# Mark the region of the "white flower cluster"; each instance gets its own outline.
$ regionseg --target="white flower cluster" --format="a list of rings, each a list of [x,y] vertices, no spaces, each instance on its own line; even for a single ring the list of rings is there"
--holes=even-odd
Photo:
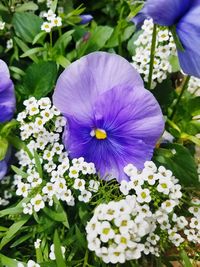
[[[152,90],[156,85],[158,81],[160,83],[167,78],[167,74],[172,72],[172,67],[169,61],[170,56],[176,55],[176,47],[171,34],[168,29],[164,29],[158,26],[157,31],[157,38],[155,54],[154,62],[153,67],[152,86]],[[143,32],[139,35],[138,39],[134,43],[137,47],[136,46],[135,54],[132,58],[133,62],[133,66],[144,76],[144,81],[147,82],[148,80],[150,65],[150,59],[152,39],[153,27],[153,19],[146,19],[142,27]]]
[[[188,90],[190,93],[195,95],[196,96],[200,96],[200,79],[197,78],[192,76],[190,79],[188,86]]]
[[[24,150],[17,151],[16,155],[19,161],[20,168],[22,172],[15,175],[15,180],[14,182],[17,187],[16,194],[25,198],[31,195],[30,202],[23,202],[23,212],[26,214],[32,214],[34,210],[36,213],[45,207],[45,202],[52,206],[54,197],[67,203],[67,205],[73,206],[75,203],[75,196],[80,201],[85,202],[89,202],[93,193],[97,191],[100,183],[94,179],[88,179],[87,175],[93,176],[96,172],[94,164],[85,162],[83,158],[73,159],[71,163],[62,143],[62,132],[66,122],[64,118],[60,116],[60,112],[52,105],[49,98],[43,98],[38,101],[33,97],[29,99],[23,102],[26,107],[25,111],[19,113],[17,119],[20,123],[21,139],[25,141],[28,149],[32,155],[32,159]],[[42,173],[38,171],[38,164],[36,158],[33,156],[35,151],[38,155],[42,171]]]
[[[171,171],[162,166],[157,169],[156,165],[152,162],[145,162],[144,170],[138,171],[131,163],[123,169],[131,181],[121,181],[120,189],[124,195],[126,195],[125,199],[118,201],[112,201],[107,204],[101,204],[95,209],[93,217],[88,223],[86,228],[88,244],[88,248],[92,251],[106,263],[123,263],[128,260],[139,259],[143,254],[148,255],[150,253],[158,257],[162,247],[172,245],[179,247],[186,240],[195,244],[200,242],[200,207],[194,206],[189,208],[189,212],[195,216],[189,219],[185,217],[177,215],[182,204],[181,201],[182,196],[181,187]],[[200,203],[196,200],[195,205]]]
[[[56,15],[51,9],[49,10],[48,11],[48,12],[43,14],[43,18],[44,17],[48,20],[44,22],[41,26],[41,30],[42,30],[49,33],[49,31],[50,33],[53,27],[58,27],[62,26],[62,21],[61,17],[57,16]]]
[[[127,196],[125,200],[121,200],[117,202],[112,201],[107,204],[101,204],[95,209],[94,214],[92,218],[88,223],[86,227],[88,246],[90,250],[95,252],[97,256],[101,258],[106,264],[110,263],[114,264],[118,263],[123,263],[127,260],[139,259],[144,248],[144,244],[142,243],[142,239],[149,233],[153,232],[154,228],[151,218],[150,210],[144,205],[142,206],[137,203],[135,196]]]

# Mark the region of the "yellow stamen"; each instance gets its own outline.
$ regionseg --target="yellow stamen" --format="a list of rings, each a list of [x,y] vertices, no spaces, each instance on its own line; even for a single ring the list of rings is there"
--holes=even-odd
[[[107,133],[102,129],[96,129],[95,132],[95,137],[98,139],[106,139],[107,137]]]

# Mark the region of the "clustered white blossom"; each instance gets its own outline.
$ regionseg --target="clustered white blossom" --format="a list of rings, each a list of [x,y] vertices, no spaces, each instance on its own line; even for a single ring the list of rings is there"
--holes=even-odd
[[[169,60],[171,55],[172,56],[176,55],[176,47],[172,35],[167,28],[163,30],[163,27],[157,26],[157,38],[156,45],[154,62],[153,66],[152,87],[153,89],[156,85],[158,81],[160,83],[167,78],[167,74],[172,72],[172,67]],[[135,55],[132,58],[133,62],[133,66],[138,70],[138,72],[144,76],[144,81],[147,82],[148,80],[150,65],[150,59],[152,39],[153,27],[153,19],[146,19],[142,27],[143,32],[139,36],[137,40],[133,43],[136,45]]]
[[[182,196],[181,187],[171,171],[162,166],[157,169],[156,165],[152,162],[145,162],[143,171],[139,171],[131,163],[124,168],[124,171],[130,179],[130,181],[122,181],[120,188],[121,192],[125,195],[125,199],[118,201],[112,201],[107,204],[101,204],[95,209],[93,217],[88,223],[86,227],[88,248],[92,251],[106,263],[123,263],[129,260],[139,259],[143,254],[147,255],[152,254],[159,258],[161,246],[172,245],[179,248],[186,240],[195,244],[200,242],[200,207],[198,207],[200,200],[195,200],[194,206],[190,207],[188,211],[193,217],[189,219],[183,216],[178,215],[179,208]]]
[[[191,76],[188,86],[188,91],[196,96],[200,96],[200,79],[195,77]]]
[[[62,143],[62,138],[63,128],[67,121],[61,116],[59,111],[52,105],[49,98],[41,98],[38,102],[33,96],[29,99],[24,101],[26,108],[23,112],[19,113],[17,119],[20,123],[21,138],[26,144],[28,149],[33,157],[31,158],[27,151],[21,150],[16,153],[22,173],[16,174],[14,183],[17,187],[16,194],[25,198],[29,197],[30,201],[24,201],[23,206],[23,213],[32,215],[33,211],[37,212],[44,208],[46,203],[51,206],[53,205],[55,196],[58,200],[64,201],[67,205],[72,206],[75,204],[75,198],[82,202],[89,202],[93,193],[98,191],[99,183],[94,176],[96,172],[94,164],[85,162],[83,157],[77,159],[75,158],[70,161]],[[36,152],[40,161],[42,172],[41,174],[38,170],[37,163],[34,156],[34,152]],[[89,174],[91,179],[86,178]]]
[[[45,12],[44,11],[43,16],[48,20],[44,22],[43,23],[41,26],[41,30],[42,30],[49,33],[49,31],[50,33],[53,27],[58,27],[62,26],[62,21],[61,17],[57,16],[56,15],[50,8],[48,11],[49,12]]]

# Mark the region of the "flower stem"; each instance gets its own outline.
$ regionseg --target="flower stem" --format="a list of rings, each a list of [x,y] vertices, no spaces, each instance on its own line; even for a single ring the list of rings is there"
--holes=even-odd
[[[156,41],[157,29],[157,25],[155,24],[154,23],[152,38],[151,50],[150,61],[150,66],[149,73],[148,82],[148,86],[147,84],[148,89],[151,89],[152,80],[153,72],[153,68],[155,55]]]
[[[88,250],[87,248],[85,255],[83,265],[83,267],[86,267],[88,264]]]
[[[175,115],[179,104],[184,93],[188,86],[189,81],[191,77],[188,75],[185,79],[183,85],[182,84],[182,89],[178,97],[172,113],[170,117],[170,121],[171,120],[173,119]]]

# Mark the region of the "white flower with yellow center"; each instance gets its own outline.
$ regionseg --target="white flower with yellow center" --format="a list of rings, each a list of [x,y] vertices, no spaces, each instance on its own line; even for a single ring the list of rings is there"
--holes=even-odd
[[[30,199],[32,200],[30,201],[33,207],[34,211],[38,212],[40,210],[44,208],[45,206],[42,196],[39,194],[37,194],[34,198]]]
[[[138,202],[141,203],[146,203],[144,202],[149,203],[151,200],[151,198],[149,189],[136,189],[137,199]]]

